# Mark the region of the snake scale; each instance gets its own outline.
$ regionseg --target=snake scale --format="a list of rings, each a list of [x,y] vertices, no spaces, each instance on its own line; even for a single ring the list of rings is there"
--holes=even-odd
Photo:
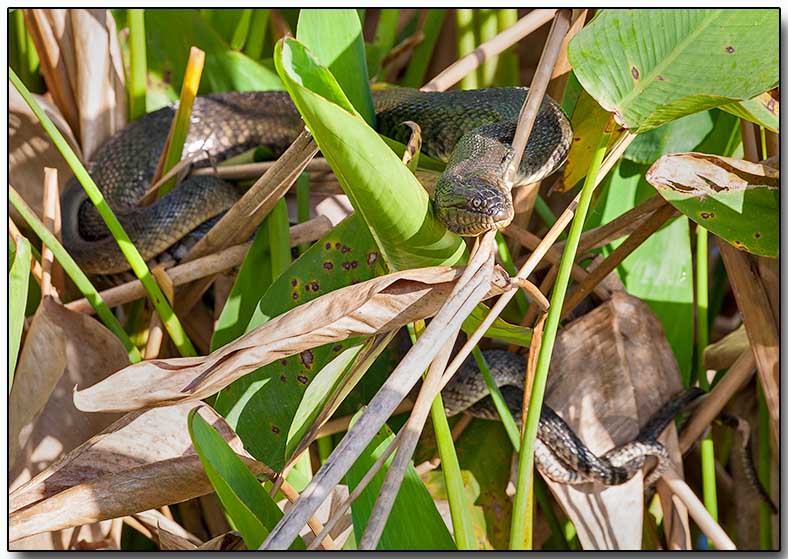
[[[414,120],[422,128],[422,152],[447,164],[436,185],[434,205],[436,216],[451,230],[470,237],[509,224],[514,214],[510,189],[502,177],[512,157],[511,145],[527,88],[500,88],[468,91],[426,92],[395,87],[374,93],[378,132],[406,144],[411,131],[401,123]],[[168,106],[139,118],[107,141],[89,164],[89,172],[145,260],[177,259],[185,252],[189,239],[204,233],[205,225],[225,212],[242,195],[235,186],[212,176],[194,176],[148,207],[137,206],[150,185],[176,109]],[[279,157],[304,127],[300,116],[286,92],[245,92],[198,96],[193,105],[190,128],[182,155],[200,165],[214,164],[262,144]],[[536,462],[541,473],[564,484],[597,481],[610,485],[626,482],[641,468],[650,455],[659,462],[647,481],[657,478],[667,463],[667,451],[655,440],[680,409],[697,394],[687,393],[665,405],[633,441],[597,458],[550,407],[544,408],[539,426]],[[73,179],[62,195],[63,239],[66,248],[85,272],[95,276],[109,276],[126,272],[130,267],[81,187]],[[570,123],[555,101],[544,98],[515,179],[514,187],[542,180],[564,163],[572,137]],[[495,413],[483,400],[487,390],[476,369],[466,364],[444,390],[447,410],[452,414],[463,411],[491,419]],[[522,397],[522,358],[509,352],[492,352],[487,355],[497,379],[503,386],[510,408],[518,416]]]

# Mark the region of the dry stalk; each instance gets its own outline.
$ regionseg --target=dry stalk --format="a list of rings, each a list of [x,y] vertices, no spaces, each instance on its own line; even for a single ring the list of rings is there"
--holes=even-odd
[[[195,244],[183,260],[187,262],[245,241],[250,237],[277,202],[291,186],[317,152],[317,146],[309,133],[305,129],[285,152],[225,214],[207,234]],[[195,304],[213,281],[213,276],[208,276],[197,281],[177,294],[178,312],[182,315]]]
[[[530,12],[511,26],[488,41],[480,45],[472,52],[456,61],[420,89],[424,91],[444,91],[456,84],[465,76],[476,69],[487,59],[497,55],[518,42],[526,36],[552,19],[556,11],[555,9],[537,9]]]
[[[504,174],[504,183],[511,186],[515,185],[515,178],[520,166],[523,154],[545,94],[554,68],[560,54],[561,44],[569,29],[571,14],[571,10],[561,9],[556,12],[552,26],[535,72],[531,85],[520,113],[514,139],[512,144],[513,156],[509,165]]]
[[[432,362],[423,383],[410,417],[402,429],[404,433],[395,456],[389,468],[372,510],[359,546],[360,550],[375,550],[391,511],[405,474],[429,413],[432,403],[440,390],[440,380],[450,356],[459,328],[452,335]],[[485,237],[490,239],[485,243],[484,239],[478,246],[487,247],[491,251],[494,232],[488,232]]]
[[[316,439],[347,431],[353,416],[343,416],[326,422],[319,428]],[[410,411],[413,407],[413,402],[409,400],[405,400],[399,404],[392,414],[392,416]]]
[[[241,264],[251,245],[251,241],[227,248],[220,252],[199,258],[190,262],[184,263],[167,270],[172,285],[177,286],[197,280],[201,278],[231,269]],[[314,241],[326,234],[332,227],[329,219],[324,216],[319,216],[306,222],[290,227],[290,247],[303,243]],[[146,293],[139,279],[99,292],[108,307],[112,307],[145,297]],[[66,304],[66,308],[75,312],[94,313],[95,311],[86,298],[82,298]]]
[[[689,513],[695,521],[698,526],[714,545],[717,549],[732,550],[736,549],[735,545],[729,537],[715,520],[711,516],[702,503],[684,480],[679,477],[673,469],[668,469],[663,475],[658,483],[666,485],[686,506]]]
[[[398,447],[404,430],[400,431],[381,454],[381,455],[367,472],[347,499],[337,507],[333,515],[328,521],[323,529],[307,547],[308,550],[316,549],[321,542],[334,528],[354,501],[361,494],[389,457]]]
[[[552,288],[557,276],[559,265],[557,264],[553,264],[545,275],[539,287],[540,292],[546,295]],[[537,316],[539,309],[536,305],[531,305],[528,309],[521,323],[522,326],[530,327]],[[532,339],[532,345],[533,343],[533,337]]]
[[[217,167],[201,167],[191,172],[191,176],[209,175],[228,180],[237,180],[257,178],[267,171],[276,164],[276,160],[263,162],[231,165],[221,165]],[[304,170],[307,172],[324,173],[328,173],[332,171],[325,158],[313,158],[306,166]]]
[[[571,293],[565,300],[562,310],[562,318],[567,317],[590,292],[628,256],[675,214],[676,210],[671,205],[664,205],[651,216],[618,247],[596,267],[588,275]]]
[[[61,223],[60,200],[59,194],[57,169],[45,167],[43,206],[43,221],[48,230],[60,241]],[[56,261],[50,248],[43,244],[41,252],[42,278],[42,296],[53,296],[59,299],[59,293],[63,293],[64,283],[63,270]]]

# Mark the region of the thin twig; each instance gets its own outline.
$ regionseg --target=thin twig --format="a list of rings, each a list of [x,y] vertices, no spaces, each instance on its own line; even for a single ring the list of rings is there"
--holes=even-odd
[[[543,50],[529,90],[519,115],[518,122],[512,146],[513,155],[508,167],[504,174],[504,184],[511,186],[515,184],[515,178],[518,172],[524,151],[548,86],[552,72],[560,53],[561,44],[569,29],[571,17],[571,10],[561,9],[556,12],[545,46]]]
[[[182,285],[235,267],[241,264],[251,245],[251,241],[242,244],[229,247],[219,252],[173,267],[166,272],[174,286]],[[309,221],[291,226],[289,235],[291,248],[301,243],[315,241],[327,233],[332,227],[329,219],[324,216],[319,216]],[[100,292],[101,296],[109,307],[127,303],[145,296],[145,291],[139,279]],[[76,312],[91,313],[96,312],[85,297],[66,304],[66,308]]]
[[[256,178],[260,177],[264,173],[276,164],[276,160],[263,162],[231,165],[220,165],[216,167],[201,167],[194,170],[189,174],[192,176],[209,175],[228,180],[238,180]],[[308,172],[323,173],[330,173],[332,169],[324,158],[313,158],[306,166],[304,171]]]
[[[420,89],[424,91],[445,91],[460,81],[463,77],[476,69],[488,58],[496,56],[528,35],[552,19],[556,10],[552,9],[537,9],[530,12],[511,26],[488,41],[481,44],[472,52],[458,60],[444,70]]]
[[[597,266],[587,276],[571,293],[564,302],[561,315],[563,319],[575,309],[578,304],[609,274],[628,256],[672,217],[677,212],[672,206],[666,205],[659,209],[606,258]]]
[[[44,199],[43,210],[44,216],[43,221],[48,230],[60,241],[61,217],[59,198],[58,173],[56,168],[44,167]],[[42,296],[53,296],[59,299],[59,293],[63,293],[64,282],[62,269],[56,261],[50,248],[42,244],[41,256],[42,276],[42,282],[41,286]]]

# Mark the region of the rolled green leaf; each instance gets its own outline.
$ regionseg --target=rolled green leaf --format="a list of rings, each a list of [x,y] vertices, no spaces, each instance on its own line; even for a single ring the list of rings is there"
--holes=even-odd
[[[8,338],[9,347],[8,356],[8,373],[9,377],[8,388],[10,394],[19,350],[25,317],[25,312],[30,274],[31,254],[30,243],[22,237],[16,237],[16,248],[14,262],[9,273]]]

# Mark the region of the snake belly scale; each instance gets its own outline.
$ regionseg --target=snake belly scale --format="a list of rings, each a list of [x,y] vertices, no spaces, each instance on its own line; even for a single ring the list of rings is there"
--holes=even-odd
[[[503,183],[503,174],[512,156],[511,144],[527,88],[497,88],[471,91],[427,92],[403,88],[391,88],[374,93],[378,132],[405,144],[411,131],[401,123],[414,120],[422,129],[422,152],[448,164],[436,184],[435,205],[437,218],[458,234],[474,236],[507,225],[514,215],[510,187]],[[132,241],[147,262],[168,251],[176,260],[178,244],[200,225],[224,213],[242,195],[235,186],[212,176],[192,176],[152,205],[139,208],[138,203],[150,185],[176,108],[166,107],[141,117],[116,134],[97,153],[87,168]],[[303,129],[303,122],[286,92],[233,92],[198,97],[193,104],[190,128],[182,155],[200,165],[215,164],[256,146],[266,146],[278,157]],[[84,272],[93,275],[113,275],[131,269],[81,187],[73,179],[62,195],[63,242]],[[555,101],[545,97],[513,186],[534,183],[556,170],[564,162],[572,137],[570,123]]]

